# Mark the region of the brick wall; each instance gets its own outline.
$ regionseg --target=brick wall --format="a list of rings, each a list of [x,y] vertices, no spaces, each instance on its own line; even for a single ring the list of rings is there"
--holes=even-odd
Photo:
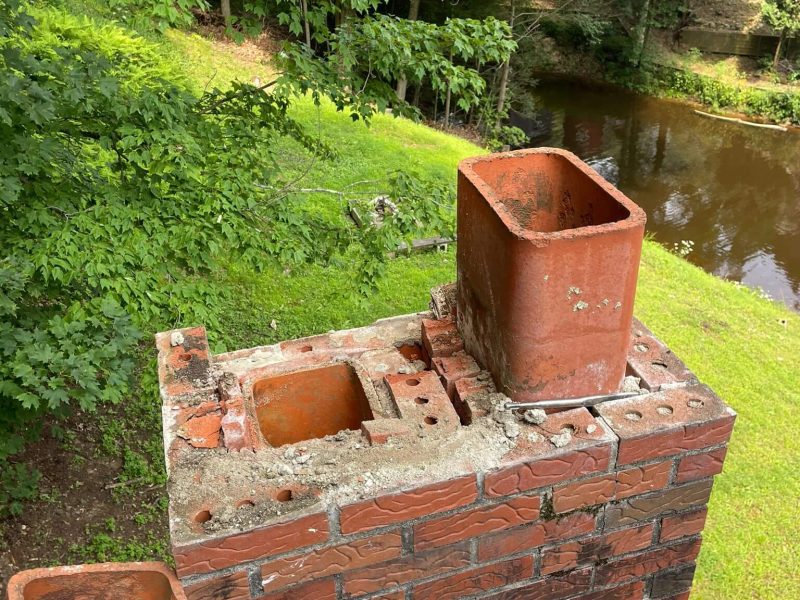
[[[539,426],[516,419],[511,428],[486,402],[486,378],[467,355],[449,316],[423,320],[420,340],[435,378],[425,380],[429,396],[450,397],[461,420],[458,436],[494,423],[509,439],[507,448],[493,463],[455,451],[451,459],[463,468],[438,479],[434,468],[423,478],[417,473],[388,488],[372,489],[349,503],[327,500],[264,522],[259,526],[222,535],[209,534],[188,542],[172,538],[177,571],[191,600],[234,599],[452,599],[473,597],[497,600],[571,598],[585,600],[654,598],[675,600],[688,598],[714,476],[720,473],[735,414],[640,323],[634,323],[627,373],[640,379],[644,395],[602,405],[591,411],[583,408],[552,414]],[[226,450],[182,447],[184,451],[203,457]],[[162,367],[169,362],[170,351],[163,343],[175,334],[161,334]],[[194,379],[201,394],[208,394],[208,381],[202,377]],[[171,520],[183,518],[171,501]],[[173,453],[171,473],[182,467]],[[391,388],[393,374],[382,380]]]

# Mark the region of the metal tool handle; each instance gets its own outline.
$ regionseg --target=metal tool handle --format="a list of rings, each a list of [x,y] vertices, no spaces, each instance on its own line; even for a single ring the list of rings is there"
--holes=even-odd
[[[587,407],[609,401],[623,399],[638,396],[640,392],[621,392],[612,394],[589,396],[566,399],[552,399],[533,402],[507,402],[504,406],[505,410],[524,409],[537,409],[568,408]]]

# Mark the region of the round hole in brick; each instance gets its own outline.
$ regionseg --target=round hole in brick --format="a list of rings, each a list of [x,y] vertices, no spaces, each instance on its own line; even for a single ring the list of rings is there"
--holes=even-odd
[[[236,508],[239,509],[246,509],[254,507],[255,505],[253,501],[249,499],[243,499],[236,504]]]
[[[438,419],[434,417],[430,416],[426,416],[423,421],[428,425],[435,425],[438,423]]]
[[[668,370],[668,366],[663,362],[659,361],[651,361],[651,366],[657,370]]]
[[[188,352],[183,352],[185,353],[180,354],[178,358],[179,361],[182,362],[187,363],[191,361],[193,356],[192,354]]]
[[[687,405],[690,408],[698,408],[703,407],[704,403],[702,400],[695,398],[691,398],[693,399],[688,400]]]
[[[642,343],[637,343],[634,345],[634,349],[638,352],[643,353],[648,351],[650,347],[646,344]]]
[[[309,345],[305,345],[301,347],[300,346],[299,352],[303,353],[307,353],[313,351],[313,346]]]
[[[288,489],[278,491],[276,495],[276,500],[280,502],[287,502],[293,500],[293,495],[292,491]]]
[[[405,381],[406,384],[410,386],[417,386],[421,383],[420,379],[416,378],[410,378]]]
[[[572,435],[576,434],[576,427],[572,424],[567,423],[563,425],[560,432],[561,434],[568,433]]]
[[[202,510],[195,515],[194,520],[197,523],[204,523],[208,521],[212,518],[210,511],[206,510]]]
[[[656,410],[659,415],[666,416],[672,415],[674,411],[673,407],[668,405],[659,405]]]
[[[637,411],[628,411],[625,415],[625,419],[632,421],[637,421],[642,419],[642,413],[641,413]]]
[[[429,403],[429,399],[424,397],[418,397],[413,401],[417,404],[423,405]]]

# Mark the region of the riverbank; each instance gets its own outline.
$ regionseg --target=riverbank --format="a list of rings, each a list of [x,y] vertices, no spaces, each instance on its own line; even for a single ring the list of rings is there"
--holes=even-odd
[[[793,411],[800,401],[800,367],[795,359],[800,353],[800,317],[744,288],[706,274],[649,240],[645,243],[637,301],[637,314],[740,414],[724,472],[713,495],[695,589],[697,599],[791,598],[800,596],[800,563],[794,535],[800,449]],[[22,456],[46,471],[37,499],[27,504],[20,516],[0,522],[0,572],[75,561],[168,559],[163,462],[161,456],[160,406],[155,382],[152,344],[144,343],[137,392],[117,407],[105,406],[92,415],[78,415]],[[233,292],[218,330],[212,332],[217,349],[245,347],[362,324],[380,317],[426,309],[429,287],[455,279],[454,250],[393,259],[375,294],[365,298],[354,293],[349,263],[288,269],[269,263],[260,274],[235,263],[217,278]],[[431,177],[455,182],[457,161],[485,150],[459,139],[406,120],[380,115],[369,129],[336,112],[328,103],[317,109],[310,101],[300,100],[292,108],[296,117],[338,150],[338,157],[318,161],[304,185],[337,189],[355,181],[384,177],[392,168],[410,168]],[[183,32],[171,31],[158,42],[160,51],[178,63],[197,89],[238,80],[266,80],[271,70],[269,56]],[[289,144],[282,150],[301,161],[308,159],[299,149]],[[322,209],[333,212],[341,208],[335,201],[317,201]]]
[[[556,27],[550,29],[543,27],[541,42],[535,46],[534,54],[521,61],[529,69],[547,74],[582,78],[617,85],[636,92],[662,98],[671,98],[695,103],[709,111],[788,126],[800,127],[800,82],[779,82],[776,75],[763,70],[756,60],[743,57],[704,54],[693,48],[686,48],[673,42],[671,33],[658,31],[652,32],[640,67],[635,69],[625,57],[630,50],[628,37],[608,34],[595,43],[581,39],[581,32],[568,29],[571,33],[565,33]]]

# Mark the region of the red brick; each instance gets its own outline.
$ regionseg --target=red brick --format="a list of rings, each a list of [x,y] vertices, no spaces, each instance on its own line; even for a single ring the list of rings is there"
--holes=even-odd
[[[320,513],[301,517],[293,521],[267,526],[244,533],[216,539],[192,545],[172,547],[179,577],[209,572],[237,565],[243,562],[294,550],[327,540],[329,531],[327,514]]]
[[[478,543],[478,560],[483,563],[505,555],[509,555],[539,547],[544,544],[593,532],[596,526],[596,518],[591,513],[577,512],[567,516],[501,532],[479,538]]]
[[[575,570],[561,576],[550,577],[513,589],[501,591],[483,598],[485,600],[558,600],[576,595],[589,590],[591,583],[592,568],[580,570]]]
[[[432,362],[434,370],[439,375],[448,394],[452,397],[455,391],[455,384],[459,379],[476,377],[482,370],[471,355],[461,352],[448,357],[442,357],[434,358]]]
[[[451,399],[458,414],[461,420],[462,424],[467,425],[472,423],[473,419],[487,415],[489,411],[485,399],[488,394],[495,391],[494,384],[490,379],[486,380],[481,380],[474,377],[470,377],[457,380],[454,385]]]
[[[653,526],[649,524],[641,527],[622,530],[599,536],[594,536],[565,543],[551,549],[547,549],[542,552],[542,574],[546,575],[556,572],[568,570],[587,563],[592,563],[612,557],[647,548],[651,542],[653,534]]]
[[[258,600],[298,600],[302,599],[325,600],[337,600],[335,581],[331,578],[313,581],[261,596],[258,596]],[[225,597],[220,597],[214,600],[220,600]]]
[[[469,538],[510,528],[536,520],[539,516],[540,500],[538,496],[518,497],[501,504],[464,511],[453,515],[417,524],[414,528],[414,543],[416,551],[451,544]]]
[[[384,376],[384,380],[388,387],[396,408],[402,418],[419,424],[425,428],[439,432],[447,432],[454,431],[460,424],[460,420],[450,399],[437,376],[431,370],[409,374],[393,374]]]
[[[464,350],[464,344],[462,339],[453,320],[449,318],[439,320],[429,319],[423,319],[421,324],[422,330],[422,338],[423,344],[431,359],[448,356]]]
[[[695,563],[691,563],[681,567],[667,571],[658,572],[652,578],[652,583],[650,591],[650,598],[657,599],[661,599],[671,597],[677,594],[683,593],[691,588],[696,567]]]
[[[504,586],[529,578],[533,575],[533,559],[531,555],[477,568],[466,571],[437,580],[416,586],[412,590],[412,599],[417,600],[427,600],[433,598],[440,600],[458,600],[462,598]]]
[[[342,533],[346,534],[359,532],[469,505],[477,499],[477,484],[475,474],[451,480],[356,503],[341,507],[340,520]]]
[[[406,420],[393,418],[377,419],[362,422],[361,429],[371,445],[382,445],[394,439],[401,439],[413,435],[414,433],[410,422]]]
[[[442,574],[468,566],[470,562],[470,552],[466,545],[459,545],[435,550],[431,552],[417,553],[376,565],[369,566],[358,570],[345,572],[343,576],[344,591],[346,595],[355,595],[371,593],[401,585],[415,580]]]
[[[679,483],[716,475],[721,473],[727,450],[727,446],[708,453],[692,455],[690,455],[680,459],[677,472],[676,481]]]
[[[599,405],[597,409],[619,438],[618,464],[629,464],[654,458],[670,456],[725,443],[730,436],[736,415],[706,386],[694,385],[688,387],[665,390],[656,394],[649,394]],[[638,418],[630,418],[630,414],[638,414]]]
[[[617,474],[617,478],[616,499],[623,499],[632,496],[663,488],[668,484],[671,470],[671,462],[662,462],[639,467],[630,468],[622,471]]]
[[[266,563],[261,568],[262,586],[265,591],[273,590],[315,579],[319,579],[399,557],[401,553],[402,541],[399,531],[353,541],[348,543],[306,552]]]
[[[674,516],[666,517],[662,520],[660,539],[661,542],[671,541],[679,538],[697,534],[703,530],[707,514],[707,510],[705,507],[699,510]]]
[[[616,487],[616,475],[612,474],[584,480],[554,488],[553,503],[554,510],[558,513],[568,512],[579,508],[608,502],[614,499]]]
[[[701,541],[697,538],[670,546],[655,549],[639,554],[621,559],[610,561],[604,565],[597,567],[595,585],[602,586],[620,583],[629,579],[640,578],[652,573],[694,561],[698,557]]]
[[[487,474],[483,485],[487,496],[501,496],[542,487],[580,476],[606,471],[610,463],[610,452],[611,448],[608,444],[572,451],[546,459],[515,465]]]
[[[405,600],[406,596],[404,590],[397,590],[397,591],[371,597],[371,600]]]
[[[217,577],[192,585],[184,587],[184,591],[188,600],[217,600],[220,598],[224,598],[228,600],[250,600],[251,597],[250,592],[249,577],[247,571],[238,571],[221,577]]]
[[[606,507],[605,514],[605,527],[609,529],[622,526],[638,524],[643,521],[649,520],[664,513],[683,511],[693,507],[698,507],[707,503],[710,497],[712,486],[712,480],[708,479],[685,484],[674,488],[668,488],[660,492],[643,496],[633,497]]]
[[[628,355],[628,367],[635,376],[640,378],[642,387],[654,392],[659,390],[664,386],[696,381],[695,377],[688,369],[680,359],[658,340],[650,334],[636,335],[636,327],[634,323],[634,330],[630,349]]]
[[[594,592],[576,597],[574,600],[641,600],[644,596],[644,581],[637,581],[626,585]]]
[[[688,591],[680,594],[663,599],[664,600],[689,600],[691,593],[692,592]]]

